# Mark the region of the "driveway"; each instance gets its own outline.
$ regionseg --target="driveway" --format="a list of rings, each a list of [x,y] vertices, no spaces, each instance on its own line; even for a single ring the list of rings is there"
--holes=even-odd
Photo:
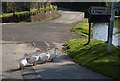
[[[72,34],[68,32],[73,25],[75,23],[83,19],[83,15],[85,15],[81,12],[65,11],[60,10],[59,12],[61,15],[61,17],[57,19],[49,21],[43,22],[27,23],[3,24],[2,27],[2,52],[2,72],[3,72],[1,76],[2,76],[3,79],[25,79],[23,80],[32,79],[99,79],[103,80],[104,79],[108,79],[108,78],[101,75],[76,64],[65,54],[61,52],[62,47],[63,43],[64,43],[70,39],[76,38],[80,37],[78,35]],[[21,70],[21,71],[17,69],[18,67],[17,60],[23,56],[25,54],[23,53],[33,52],[38,49],[40,49],[43,51],[45,51],[47,47],[52,47],[50,48],[57,47],[59,48],[59,54],[55,60],[54,62],[50,62],[46,64],[39,64],[33,67],[34,66],[28,66],[23,70]]]

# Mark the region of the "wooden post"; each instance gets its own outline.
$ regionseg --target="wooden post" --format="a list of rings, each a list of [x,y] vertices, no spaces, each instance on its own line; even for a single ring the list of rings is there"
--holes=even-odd
[[[111,12],[110,25],[109,33],[110,31],[109,35],[108,48],[108,53],[111,53],[112,51],[112,38],[113,32],[114,20],[115,13],[114,6],[114,2],[112,2]]]

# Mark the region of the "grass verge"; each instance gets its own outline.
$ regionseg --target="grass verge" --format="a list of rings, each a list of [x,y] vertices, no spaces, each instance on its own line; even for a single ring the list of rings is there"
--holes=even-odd
[[[72,29],[71,28],[70,32],[78,34],[81,36],[86,37],[88,36],[88,20],[86,19],[74,25]]]
[[[88,68],[92,69],[92,70],[102,74],[113,78],[114,79],[120,80],[120,76],[119,78],[120,72],[119,70],[120,66],[120,48],[113,46],[112,45],[113,50],[112,48],[112,53],[110,54],[108,54],[107,49],[107,43],[105,43],[101,41],[92,39],[90,44],[86,46],[83,45],[86,44],[87,40],[88,39],[83,39],[77,38],[79,39],[73,39],[64,44],[64,48],[63,48],[74,61],[79,64]]]
[[[119,70],[120,66],[120,48],[115,46],[112,46],[112,52],[110,55],[107,51],[107,43],[104,42],[99,40],[91,39],[91,43],[89,45],[83,46],[87,43],[87,39],[83,38],[76,38],[78,39],[74,39],[70,40],[64,44],[64,46],[63,50],[68,53],[68,57],[69,55],[73,60],[74,61],[79,64],[88,68],[94,71],[110,77],[117,80],[120,80],[120,76],[119,78],[120,72]],[[82,22],[76,24],[70,31],[77,34],[87,37],[88,31],[88,25],[87,20],[85,20],[81,21]]]

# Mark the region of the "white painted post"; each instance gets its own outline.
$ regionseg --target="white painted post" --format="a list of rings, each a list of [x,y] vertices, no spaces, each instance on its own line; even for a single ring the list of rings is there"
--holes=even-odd
[[[108,52],[111,53],[112,51],[112,37],[113,33],[114,21],[115,13],[114,6],[114,2],[112,2],[111,13],[110,24],[110,28],[109,33],[110,31],[109,35],[108,48]]]

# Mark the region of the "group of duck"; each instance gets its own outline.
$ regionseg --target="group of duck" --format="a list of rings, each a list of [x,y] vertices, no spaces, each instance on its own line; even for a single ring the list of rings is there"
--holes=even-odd
[[[58,53],[57,50],[59,48],[54,48],[52,49],[48,48],[46,52],[41,52],[40,50],[36,50],[36,51],[32,53],[28,53],[24,54],[24,55],[19,61],[19,69],[21,70],[25,68],[25,67],[28,63],[33,65],[34,67],[36,65],[38,61],[42,63],[51,62],[55,59]]]

